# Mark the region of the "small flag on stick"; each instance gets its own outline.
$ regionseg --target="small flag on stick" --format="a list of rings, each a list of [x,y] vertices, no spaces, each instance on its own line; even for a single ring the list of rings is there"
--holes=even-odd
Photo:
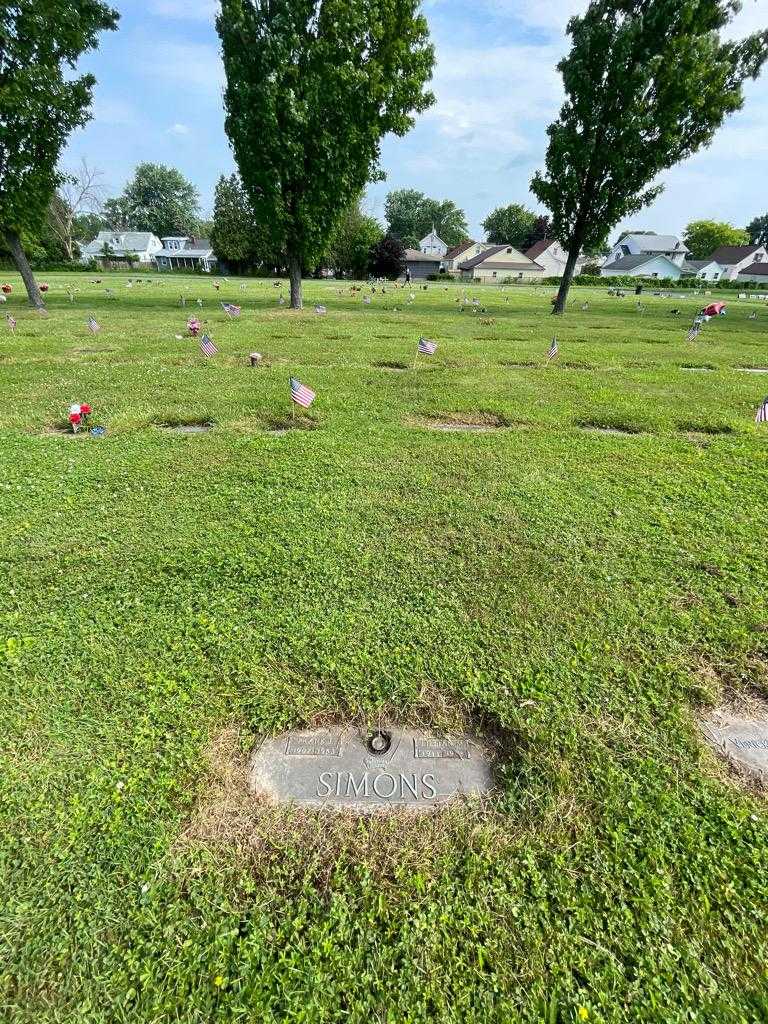
[[[15,332],[17,321],[12,315],[8,314],[7,319],[8,326],[12,333]]]
[[[290,377],[290,396],[292,402],[304,408],[309,408],[312,404],[316,397],[316,393],[312,389],[301,383],[297,378]]]
[[[227,315],[231,318],[236,318],[240,316],[241,312],[241,307],[234,304],[221,302],[222,308]]]
[[[755,423],[768,423],[768,396],[762,402],[757,411],[755,418]]]
[[[218,353],[218,349],[208,334],[204,334],[200,341],[200,348],[204,355],[211,357]]]
[[[435,352],[437,347],[437,343],[429,340],[421,336],[418,343],[418,353],[429,355],[433,355]]]
[[[100,326],[93,315],[91,314],[88,319],[87,325],[89,330],[93,333],[100,331]]]
[[[554,359],[559,355],[559,348],[556,336],[552,340],[552,341],[548,350],[547,363],[551,362]]]

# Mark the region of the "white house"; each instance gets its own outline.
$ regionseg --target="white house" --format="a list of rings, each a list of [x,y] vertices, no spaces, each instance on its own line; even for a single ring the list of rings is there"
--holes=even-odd
[[[768,286],[768,261],[755,262],[744,270],[739,272],[736,280],[740,281],[756,283],[761,283]]]
[[[685,260],[682,266],[683,277],[695,277],[701,280],[713,282],[723,278],[725,268],[715,260],[705,260],[701,261],[691,260]]]
[[[559,242],[553,239],[545,239],[537,242],[525,252],[525,256],[542,267],[547,277],[562,277],[569,255]],[[576,274],[581,273],[583,266],[590,261],[588,257],[582,255],[578,258],[575,269]]]
[[[448,246],[439,238],[433,225],[432,231],[419,242],[419,249],[424,255],[437,256],[441,259],[445,256],[448,250]]]
[[[606,277],[627,276],[666,279],[670,278],[676,280],[680,278],[683,272],[682,267],[665,255],[659,254],[639,254],[623,256],[611,263],[605,264],[601,269],[601,275]]]
[[[462,279],[488,283],[501,282],[511,279],[518,280],[540,279],[545,276],[544,268],[513,247],[505,245],[493,245],[470,259],[460,262],[458,266]]]
[[[645,255],[660,255],[665,256],[680,268],[690,252],[676,236],[638,233],[628,233],[621,237],[615,244],[605,261],[604,266],[615,263],[623,257]],[[713,253],[712,259],[717,259]]]
[[[765,245],[754,244],[745,246],[721,246],[710,255],[710,259],[719,263],[724,269],[723,279],[734,280],[742,273],[754,264],[768,263],[768,250]]]
[[[82,248],[81,253],[81,262],[87,263],[92,260],[107,259],[111,257],[122,259],[131,254],[134,258],[134,262],[144,265],[151,264],[155,255],[163,248],[161,240],[150,232],[138,232],[103,230],[98,233],[96,238]]]
[[[493,247],[492,243],[467,240],[454,247],[449,248],[445,254],[442,263],[443,269],[448,273],[455,273],[458,269],[459,263],[468,261]]]
[[[158,270],[199,270],[206,273],[210,272],[218,262],[209,240],[184,236],[165,236],[162,240],[162,247],[155,255],[155,260]]]

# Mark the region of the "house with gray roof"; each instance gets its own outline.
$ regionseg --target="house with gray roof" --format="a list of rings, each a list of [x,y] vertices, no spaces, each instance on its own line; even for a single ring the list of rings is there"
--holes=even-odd
[[[605,261],[605,265],[613,264],[625,257],[637,256],[662,255],[680,267],[688,256],[689,251],[682,241],[673,235],[660,235],[653,233],[638,233],[625,233],[618,239]]]
[[[627,276],[678,280],[683,274],[683,268],[664,254],[647,253],[622,256],[610,263],[606,263],[601,269],[601,275],[606,277]]]
[[[716,249],[710,256],[710,260],[716,261],[724,267],[723,278],[727,280],[741,279],[742,274],[755,264],[768,263],[768,248],[760,243],[742,246],[722,246]]]
[[[142,265],[150,265],[153,261],[155,254],[163,248],[161,240],[151,232],[141,232],[106,230],[101,230],[95,239],[81,247],[81,262],[88,263],[94,260],[124,260],[130,255],[133,262]]]
[[[471,280],[480,282],[495,283],[512,280],[542,279],[545,273],[544,268],[510,245],[492,245],[487,249],[458,265],[462,280]]]
[[[406,269],[410,271],[411,279],[425,279],[430,275],[439,273],[442,267],[442,256],[435,254],[427,253],[423,251],[409,248],[405,250],[405,257]]]
[[[162,240],[162,247],[155,255],[154,259],[158,270],[190,270],[208,273],[217,266],[217,260],[209,240],[183,236],[164,236]]]
[[[682,271],[683,277],[695,277],[704,281],[719,281],[724,275],[724,268],[721,264],[714,260],[685,260],[682,266]]]

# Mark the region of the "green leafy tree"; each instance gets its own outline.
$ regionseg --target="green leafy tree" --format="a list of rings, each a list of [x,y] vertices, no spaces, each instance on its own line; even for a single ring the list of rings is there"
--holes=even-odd
[[[260,267],[271,255],[268,246],[268,237],[264,229],[259,227],[250,201],[238,174],[220,177],[215,190],[213,225],[210,235],[211,244],[218,259],[237,273]]]
[[[99,231],[107,227],[101,213],[88,212],[74,216],[72,224],[72,230],[74,241],[87,243],[91,241],[97,236]]]
[[[750,240],[748,231],[737,228],[728,223],[708,220],[689,222],[682,237],[694,260],[706,260],[719,246],[739,246],[748,244]]]
[[[748,233],[752,244],[759,244],[768,245],[768,214],[754,218],[747,227],[747,233]]]
[[[498,208],[492,211],[482,223],[486,236],[487,241],[496,244],[506,244],[522,250],[525,245],[526,241],[533,231],[537,218],[536,214],[522,205],[513,203],[507,206]]]
[[[370,249],[369,270],[376,277],[382,277],[390,279],[395,279],[404,273],[406,267],[405,248],[402,241],[395,235],[388,233]]]
[[[133,230],[132,224],[131,213],[127,203],[122,196],[108,199],[104,202],[101,212],[102,218],[106,227],[116,231],[122,231]]]
[[[291,307],[301,308],[301,268],[321,259],[339,217],[370,181],[379,177],[378,164],[382,137],[389,132],[403,136],[413,125],[413,113],[426,109],[434,99],[425,89],[435,63],[426,20],[419,12],[419,0],[223,0],[216,24],[221,40],[227,84],[225,91],[226,130],[258,222],[269,230],[273,249],[285,252],[291,287]]]
[[[195,187],[176,169],[164,165],[145,162],[137,166],[133,178],[126,186],[121,196],[104,204],[104,213],[110,220],[110,227],[122,230],[153,232],[158,238],[171,235],[190,236],[196,235],[199,222],[199,196]]]
[[[371,250],[382,238],[384,233],[381,226],[376,219],[365,215],[361,210],[358,202],[354,202],[345,210],[330,239],[326,261],[339,274],[347,275],[357,279],[363,279],[368,272]]]
[[[25,0],[3,4],[0,19],[0,230],[24,282],[30,303],[40,310],[45,307],[25,253],[21,236],[41,230],[51,199],[64,176],[56,169],[62,152],[72,131],[88,122],[95,77],[74,74],[80,55],[96,46],[99,31],[117,28],[118,13],[98,0],[79,0],[75,8],[70,0]]]
[[[531,184],[532,191],[551,212],[554,233],[570,254],[553,311],[563,313],[577,258],[585,247],[602,246],[615,223],[643,208],[661,193],[663,186],[652,184],[660,173],[709,143],[727,115],[743,106],[743,82],[758,75],[768,53],[768,29],[737,42],[720,40],[719,34],[739,9],[738,0],[592,0],[583,16],[570,19],[567,30],[572,40],[571,52],[558,64],[567,96],[557,121],[550,126],[545,174],[537,173]]]
[[[469,231],[464,212],[452,200],[437,200],[429,198],[419,191],[411,189],[400,189],[388,193],[385,202],[385,217],[389,232],[400,238],[407,247],[418,248],[419,241],[431,232],[433,226],[440,238],[449,246],[457,245],[468,238]]]

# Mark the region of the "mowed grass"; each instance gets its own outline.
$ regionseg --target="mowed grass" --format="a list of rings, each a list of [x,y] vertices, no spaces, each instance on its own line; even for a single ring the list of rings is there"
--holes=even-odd
[[[688,344],[685,332],[703,297],[626,299],[578,290],[565,319],[549,316],[550,290],[470,288],[494,323],[457,309],[462,287],[377,291],[370,306],[334,283],[307,282],[304,313],[279,308],[274,284],[175,277],[127,288],[128,275],[50,275],[47,319],[25,309],[19,279],[3,312],[19,319],[13,336],[0,321],[0,652],[2,764],[0,771],[1,1020],[65,1024],[256,1022],[418,1024],[429,1022],[750,1022],[768,1019],[768,822],[764,797],[741,786],[698,740],[696,713],[726,698],[768,689],[768,431],[752,422],[768,378],[735,367],[768,367],[768,307],[726,295],[730,311]],[[498,798],[425,819],[358,821],[269,809],[243,795],[242,760],[260,735],[329,719],[377,720],[381,717],[481,730],[498,742]],[[309,429],[270,432],[290,420],[289,373],[318,391]],[[104,439],[53,435],[72,401],[91,402]],[[221,352],[207,361],[184,329],[187,315],[199,315]],[[484,434],[426,430],[435,417],[504,423]],[[157,424],[213,422],[207,434],[175,435]],[[411,366],[420,334],[438,340],[438,353]],[[242,304],[241,319],[227,322],[219,299]],[[554,330],[562,353],[550,367],[542,365]],[[103,325],[95,336],[85,327],[89,312]],[[250,369],[254,349],[267,365]]]

